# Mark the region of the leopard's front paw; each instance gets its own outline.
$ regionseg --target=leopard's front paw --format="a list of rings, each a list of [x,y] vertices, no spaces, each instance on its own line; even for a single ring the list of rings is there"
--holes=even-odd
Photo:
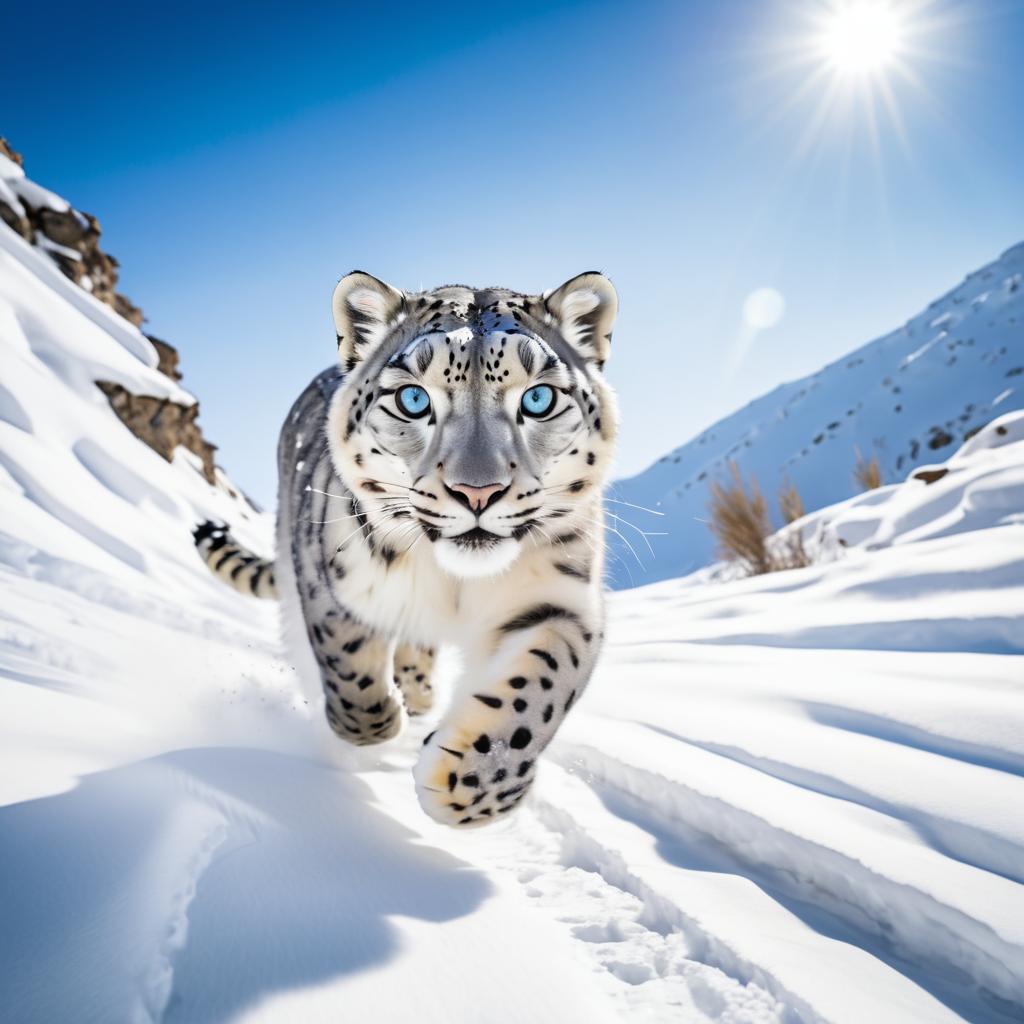
[[[440,823],[462,827],[472,827],[489,823],[513,810],[525,796],[535,777],[537,744],[528,727],[516,722],[504,722],[496,715],[493,721],[466,725],[457,723],[439,730],[428,738],[414,772],[420,804],[428,815]]]
[[[410,644],[400,644],[396,649],[394,658],[393,681],[399,688],[410,716],[420,715],[430,711],[434,702],[434,690],[432,680],[435,657],[434,650],[415,646]]]
[[[355,745],[369,745],[381,743],[396,736],[402,728],[402,702],[390,694],[368,705],[362,706],[354,700],[330,693],[325,703],[325,712],[329,725],[338,736]]]

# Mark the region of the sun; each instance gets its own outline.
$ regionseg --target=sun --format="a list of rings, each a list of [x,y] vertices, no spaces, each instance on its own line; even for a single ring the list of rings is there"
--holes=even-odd
[[[848,0],[832,5],[821,19],[815,43],[820,58],[836,75],[844,77],[866,77],[884,73],[897,62],[903,51],[906,32],[905,19],[893,3],[882,0]]]
[[[795,162],[815,160],[829,152],[843,154],[843,174],[866,153],[879,162],[884,147],[898,147],[907,159],[913,159],[912,140],[917,118],[923,110],[932,118],[942,113],[929,87],[929,72],[938,65],[955,63],[955,32],[967,23],[967,15],[946,10],[954,0],[779,0],[774,25],[765,32],[760,47],[760,71],[751,79],[751,107],[761,119],[760,129],[766,136],[784,124],[795,127],[790,158]]]

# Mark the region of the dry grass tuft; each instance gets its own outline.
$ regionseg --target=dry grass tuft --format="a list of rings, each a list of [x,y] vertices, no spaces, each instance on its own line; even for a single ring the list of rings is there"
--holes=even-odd
[[[777,570],[804,567],[811,563],[803,545],[802,532],[798,529],[792,529],[785,538],[780,539],[775,549],[771,553],[774,569]],[[787,478],[780,489],[778,497],[780,513],[785,525],[790,525],[803,517],[806,510],[801,496],[795,485]]]
[[[858,446],[855,450],[856,460],[853,475],[855,481],[862,491],[868,491],[882,487],[882,476],[877,454],[873,453],[870,459],[865,459]]]
[[[809,563],[799,531],[791,531],[787,537],[774,544],[770,543],[772,529],[766,501],[755,478],[751,476],[749,484],[745,482],[737,464],[729,461],[730,482],[722,483],[714,480],[711,484],[710,517],[709,526],[717,540],[719,557],[737,563],[751,576],[805,566]],[[803,502],[795,486],[787,482],[779,493],[780,510],[787,525],[804,515]]]
[[[778,497],[780,511],[784,524],[788,525],[803,517],[805,513],[804,503],[795,485],[790,482],[787,477],[780,489]]]
[[[754,477],[748,491],[737,464],[730,460],[729,467],[731,482],[723,483],[716,481],[711,482],[710,519],[709,525],[717,540],[720,555],[727,560],[739,562],[753,576],[771,571],[771,561],[765,541],[771,531],[766,502]]]

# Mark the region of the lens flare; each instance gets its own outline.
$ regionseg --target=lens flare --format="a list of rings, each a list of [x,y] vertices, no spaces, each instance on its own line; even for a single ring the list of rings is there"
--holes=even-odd
[[[776,289],[769,287],[762,287],[754,291],[747,296],[743,306],[743,319],[747,326],[756,330],[764,330],[776,326],[782,318],[785,308],[785,303],[783,297]]]

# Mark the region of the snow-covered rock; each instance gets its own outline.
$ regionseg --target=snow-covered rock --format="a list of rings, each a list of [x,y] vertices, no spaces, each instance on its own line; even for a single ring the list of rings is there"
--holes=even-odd
[[[101,227],[96,217],[73,208],[68,201],[36,183],[25,175],[21,156],[11,148],[4,138],[0,136],[0,219],[28,242],[47,255],[68,278],[110,306],[136,326],[141,326],[145,317],[141,310],[117,290],[119,262],[100,248]]]
[[[3,340],[12,352],[23,347],[20,332],[34,353],[45,360],[44,349],[73,377],[78,391],[94,398],[93,385],[106,395],[114,412],[136,436],[169,461],[179,447],[191,452],[200,462],[203,474],[210,485],[220,482],[214,460],[215,447],[204,436],[197,422],[199,407],[195,397],[175,384],[181,380],[176,349],[139,331],[144,318],[141,310],[116,291],[118,263],[99,247],[100,230],[97,218],[74,209],[67,201],[26,178],[20,158],[0,136],[0,218],[8,227],[0,229],[0,252],[6,252],[14,262],[1,283],[9,298],[9,329]],[[77,337],[48,339],[45,327],[34,334],[28,325],[47,319],[38,312],[50,302],[47,288],[74,307],[127,352],[104,358],[94,357],[95,346],[81,346]],[[37,282],[21,285],[26,270]],[[73,323],[59,325],[61,331],[75,328]],[[51,326],[56,327],[59,319],[55,312]],[[118,314],[112,317],[103,305]]]
[[[899,482],[915,469],[949,454],[970,434],[1002,414],[1024,406],[1024,242],[976,272],[899,329],[860,348],[809,377],[779,387],[717,423],[632,478],[618,481],[610,497],[662,513],[659,517],[627,505],[608,506],[626,522],[612,524],[622,536],[608,534],[613,553],[608,570],[613,587],[622,588],[689,573],[711,561],[715,546],[707,525],[710,480],[723,477],[734,460],[745,477],[755,476],[773,507],[775,491],[786,481],[795,484],[809,510],[844,500],[858,490],[853,474],[858,451],[866,458],[877,455],[885,483]]]

